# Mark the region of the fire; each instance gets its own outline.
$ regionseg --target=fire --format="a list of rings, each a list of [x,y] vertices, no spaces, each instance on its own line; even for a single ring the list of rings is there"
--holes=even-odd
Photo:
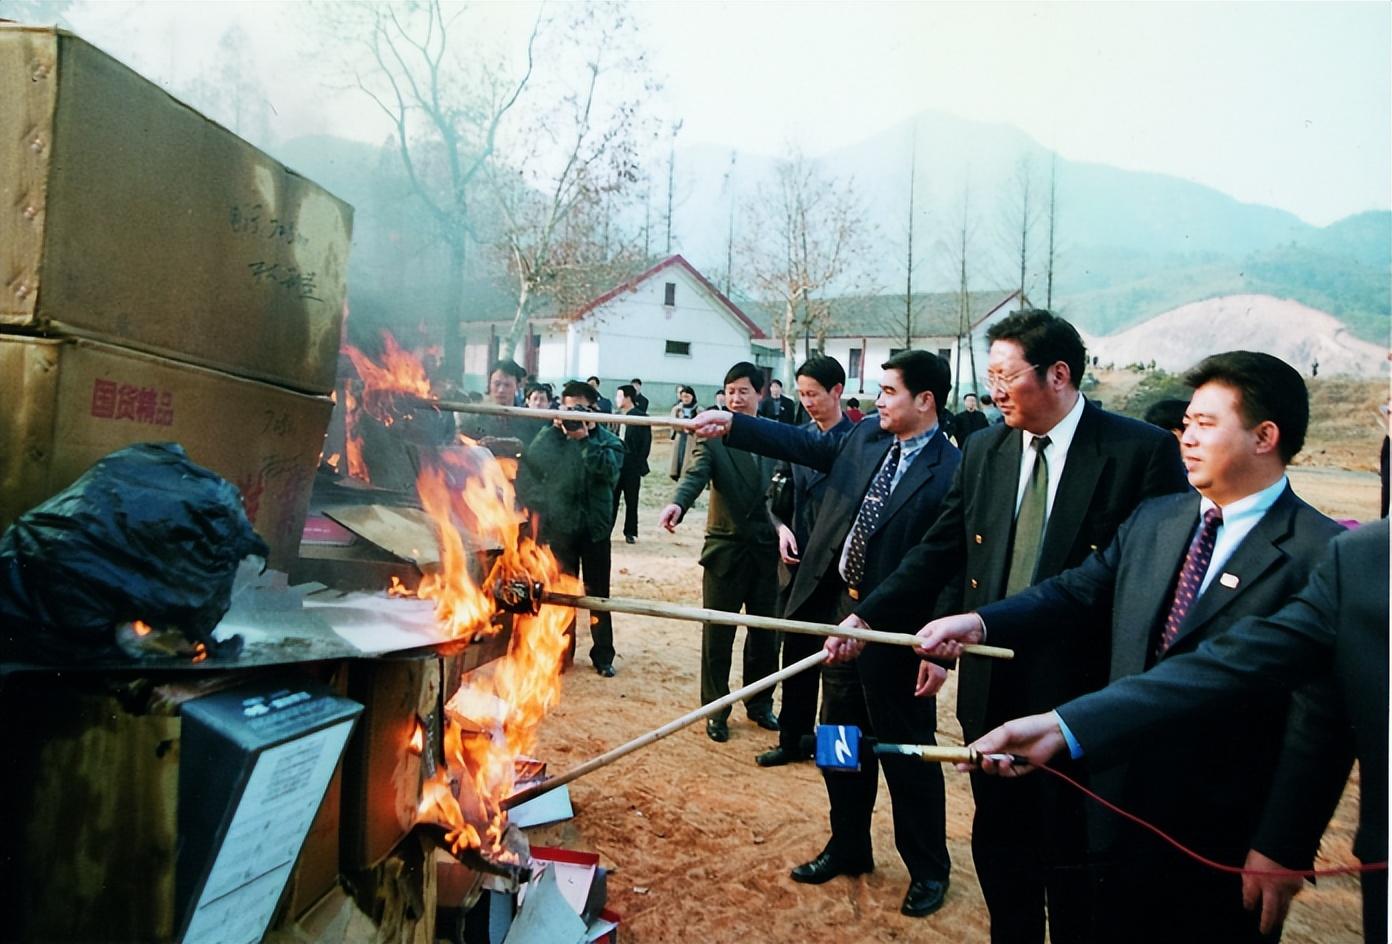
[[[479,847],[497,860],[509,860],[502,838],[508,822],[500,803],[514,791],[516,757],[534,750],[540,722],[560,698],[560,674],[570,641],[566,631],[574,615],[568,608],[543,606],[538,614],[514,617],[507,655],[475,673],[469,688],[456,691],[449,700],[444,730],[444,763],[424,786],[419,811],[420,819],[443,826],[452,852]],[[500,575],[518,575],[569,594],[582,592],[580,580],[563,574],[552,552],[520,533],[526,516],[518,510],[511,478],[501,464],[483,450],[456,447],[433,456],[422,455],[417,487],[421,505],[433,523],[438,545],[439,570],[425,576],[414,594],[394,578],[388,594],[433,600],[436,619],[449,637],[467,642],[499,631],[491,588]],[[396,394],[435,399],[420,361],[386,337],[384,364],[377,365],[349,346],[348,350],[363,380],[362,408],[385,425],[391,425],[394,410],[405,405]],[[488,573],[480,573],[480,549],[502,549]],[[355,475],[354,440],[350,427],[348,454],[350,473]],[[356,409],[350,392],[345,404],[351,417]]]
[[[369,482],[370,479],[363,456],[363,442],[357,427],[359,416],[359,404],[351,388],[352,382],[350,381],[344,386],[345,394],[345,447],[348,463],[348,475],[363,482]]]

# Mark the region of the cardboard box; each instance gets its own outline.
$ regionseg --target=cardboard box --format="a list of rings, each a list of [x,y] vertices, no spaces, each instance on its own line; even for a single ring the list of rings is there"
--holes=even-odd
[[[345,300],[352,208],[166,93],[162,89],[77,37],[62,30],[0,24],[0,87],[5,90],[0,126],[0,326],[104,340],[313,393],[328,393],[334,386]]]
[[[270,566],[286,571],[296,557],[318,455],[331,408],[329,400],[92,341],[38,338],[0,334],[0,477],[0,527],[68,485],[98,459],[123,446],[144,441],[178,441],[193,459],[240,487],[252,523],[271,548]]]

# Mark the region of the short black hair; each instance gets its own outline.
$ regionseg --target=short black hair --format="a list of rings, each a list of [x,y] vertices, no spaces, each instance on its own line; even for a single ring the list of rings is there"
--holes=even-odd
[[[894,369],[900,371],[906,388],[915,396],[926,391],[932,393],[938,412],[945,411],[947,394],[951,386],[951,373],[947,361],[935,354],[923,350],[907,349],[892,356],[880,366],[883,370]]]
[[[780,390],[782,389],[783,385],[781,380],[777,378],[772,378],[769,382],[770,390],[774,384],[777,384]]]
[[[527,379],[527,373],[521,366],[511,359],[501,359],[494,362],[490,368],[488,378],[495,373],[501,372],[514,378],[517,383],[521,384]]]
[[[551,395],[551,391],[546,385],[538,383],[531,383],[526,386],[524,392],[524,399],[529,397],[536,392],[540,392],[546,395],[549,399]]]
[[[641,386],[643,382],[640,378],[635,377],[631,379],[630,384],[637,386]]]
[[[980,400],[981,405],[993,405],[993,401],[991,395],[989,393],[981,395]]]
[[[807,376],[816,381],[827,391],[838,385],[845,385],[845,372],[840,363],[833,357],[822,355],[817,355],[810,358],[797,368],[795,377]]]
[[[1172,431],[1184,429],[1184,418],[1188,405],[1188,400],[1172,399],[1162,399],[1151,404],[1144,412],[1142,417],[1145,422],[1159,428]]]
[[[851,397],[847,402],[847,406],[853,408],[859,408],[860,404],[859,398]]]
[[[963,396],[964,401],[968,398],[979,400],[980,399],[976,393],[968,391]]]
[[[582,399],[592,406],[597,402],[598,393],[592,386],[585,382],[572,380],[565,383],[561,392],[562,398],[568,398]]]
[[[743,378],[750,381],[756,392],[763,391],[764,375],[762,370],[751,362],[741,361],[732,366],[726,373],[722,386],[727,385]]]
[[[597,387],[600,383],[600,377],[591,375],[593,376],[586,378],[586,382],[592,385]]]
[[[636,400],[637,394],[636,388],[630,384],[622,384],[617,389],[630,401]]]
[[[687,393],[691,394],[694,399],[696,396],[696,392],[694,388],[688,385],[682,385],[680,388],[680,393]]]
[[[1309,419],[1309,401],[1307,388],[1299,372],[1281,359],[1262,352],[1232,351],[1206,357],[1184,375],[1184,382],[1194,389],[1213,381],[1237,391],[1240,411],[1249,429],[1265,421],[1272,421],[1280,431],[1278,449],[1284,462],[1288,464],[1303,446]]]
[[[1012,313],[989,328],[987,332],[988,345],[997,341],[1012,341],[1020,345],[1028,362],[1035,367],[1037,376],[1042,380],[1053,363],[1063,362],[1069,368],[1071,385],[1075,388],[1080,387],[1086,362],[1086,347],[1076,329],[1068,322],[1049,311],[1041,309],[1023,309]]]

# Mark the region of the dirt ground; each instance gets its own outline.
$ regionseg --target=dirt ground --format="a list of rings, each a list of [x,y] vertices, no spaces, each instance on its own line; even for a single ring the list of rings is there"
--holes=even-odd
[[[954,865],[947,903],[928,919],[908,919],[897,912],[909,877],[894,848],[887,790],[882,783],[873,826],[877,869],[867,877],[838,879],[817,888],[791,882],[787,870],[819,853],[826,836],[826,799],[820,776],[810,763],[768,770],[755,766],[754,756],[774,743],[776,737],[756,727],[736,707],[728,744],[711,743],[699,722],[570,785],[576,818],[531,832],[532,842],[595,850],[610,869],[609,904],[623,916],[622,938],[633,944],[685,941],[731,942],[900,941],[978,942],[988,940],[987,917],[968,850],[972,804],[966,776],[946,770],[948,842]],[[583,656],[564,681],[563,699],[543,726],[538,753],[558,773],[679,716],[698,705],[700,624],[616,615],[617,677],[604,680],[589,670]],[[613,594],[699,604],[701,572],[697,561],[703,533],[704,499],[673,536],[656,528],[657,510],[671,498],[665,443],[655,444],[652,475],[645,479],[638,544],[614,543]],[[1361,940],[1358,883],[1354,877],[1325,878],[1296,898],[1283,940],[1290,944],[1339,944]],[[1376,475],[1301,467],[1292,472],[1296,487],[1308,500],[1337,517],[1374,518],[1378,508]],[[1356,789],[1347,794],[1324,841],[1320,865],[1349,864],[1357,816]],[[939,741],[960,744],[961,733],[952,711],[956,693],[949,687],[939,699]]]

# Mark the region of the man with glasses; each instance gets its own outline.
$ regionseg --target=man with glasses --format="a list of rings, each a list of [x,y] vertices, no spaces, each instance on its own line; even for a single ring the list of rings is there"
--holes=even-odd
[[[1087,402],[1078,390],[1086,359],[1084,344],[1071,324],[1042,309],[1014,312],[989,329],[988,385],[1005,422],[974,434],[964,443],[963,460],[937,520],[897,568],[842,622],[860,627],[913,633],[936,613],[924,604],[939,597],[937,613],[974,610],[1081,563],[1095,549],[1107,546],[1119,525],[1143,498],[1185,490],[1187,483],[1174,436],[1146,424],[1106,412]],[[1052,942],[1086,941],[1090,923],[1083,799],[1036,778],[1005,780],[974,776],[973,858],[990,915],[992,942],[1043,942],[1046,907]],[[962,660],[956,713],[970,741],[1006,720],[1044,710],[1106,683],[1109,656],[1105,648],[1062,645],[1007,662],[967,657]],[[834,658],[850,658],[860,649],[853,640],[837,638]]]

